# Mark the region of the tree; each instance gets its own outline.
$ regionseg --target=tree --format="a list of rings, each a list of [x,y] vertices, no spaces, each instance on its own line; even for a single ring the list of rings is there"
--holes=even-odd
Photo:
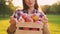
[[[43,5],[45,6],[41,6],[41,7],[45,14],[48,14],[49,12],[50,6],[48,5]]]
[[[55,3],[51,6],[50,11],[55,14],[60,14],[60,1],[59,1]]]
[[[4,0],[0,0],[0,15],[11,15],[15,9],[15,8],[11,2],[12,1],[8,1],[9,3],[9,5],[4,4],[7,2]]]
[[[60,1],[57,2],[50,6],[51,5],[47,5],[41,6],[42,10],[47,14],[60,14]]]

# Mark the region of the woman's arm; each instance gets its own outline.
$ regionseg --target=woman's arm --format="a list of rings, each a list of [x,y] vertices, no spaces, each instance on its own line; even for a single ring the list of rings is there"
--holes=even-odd
[[[9,20],[10,25],[7,30],[7,33],[10,34],[11,32],[11,34],[15,32],[16,28],[16,24],[15,17],[13,16],[18,16],[14,14],[18,14],[14,12],[12,16],[10,16],[10,22]]]
[[[42,17],[42,22],[44,23],[43,28],[43,34],[50,34],[48,27],[48,19],[44,13],[43,12],[41,13],[45,16]]]
[[[48,19],[45,17],[47,16],[43,17],[43,24],[44,22],[43,29],[43,34],[50,34],[48,26]]]
[[[48,27],[48,26],[47,22],[45,25],[44,23],[43,30],[43,34],[50,34]]]

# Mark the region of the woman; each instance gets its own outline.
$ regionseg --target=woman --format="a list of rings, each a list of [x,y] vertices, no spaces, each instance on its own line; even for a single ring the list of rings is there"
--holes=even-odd
[[[43,28],[42,32],[43,30],[43,34],[50,34],[49,30],[48,29],[48,23],[47,25],[48,20],[44,13],[43,12],[39,12],[38,9],[38,7],[37,0],[23,0],[23,8],[25,9],[19,11],[23,11],[23,13],[25,13],[29,14],[34,13],[34,12],[38,14],[39,13],[43,14],[42,15],[41,17],[43,17],[41,19],[44,24]],[[10,24],[11,24],[7,31],[8,33],[9,34],[13,34],[16,29],[16,21],[13,19],[17,18],[18,21],[19,18],[20,16],[19,15],[15,15],[19,13],[18,11],[20,10],[18,10],[13,14],[14,15],[10,17]],[[19,16],[18,18],[17,16],[18,16]]]

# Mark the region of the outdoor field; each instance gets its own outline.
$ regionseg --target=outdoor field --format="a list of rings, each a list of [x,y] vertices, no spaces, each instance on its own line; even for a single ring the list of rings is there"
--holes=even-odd
[[[50,32],[50,34],[60,34],[60,15],[47,15],[48,19],[48,23]],[[1,16],[0,21],[0,34],[7,34],[6,30],[10,24],[9,23],[9,18],[2,18]]]

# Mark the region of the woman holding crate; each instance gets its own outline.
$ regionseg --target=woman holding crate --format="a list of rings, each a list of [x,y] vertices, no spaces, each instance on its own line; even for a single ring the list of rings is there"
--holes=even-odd
[[[23,10],[16,10],[13,15],[13,16],[10,17],[10,24],[11,24],[7,31],[9,33],[7,34],[11,34],[15,33],[16,29],[17,29],[16,24],[16,22],[21,22],[22,21],[29,22],[33,22],[37,24],[38,22],[38,24],[43,23],[43,26],[41,27],[43,27],[41,31],[43,32],[38,34],[50,34],[49,30],[48,29],[48,22],[47,24],[48,20],[46,16],[43,12],[38,10],[38,7],[37,0],[22,0],[23,2]]]

